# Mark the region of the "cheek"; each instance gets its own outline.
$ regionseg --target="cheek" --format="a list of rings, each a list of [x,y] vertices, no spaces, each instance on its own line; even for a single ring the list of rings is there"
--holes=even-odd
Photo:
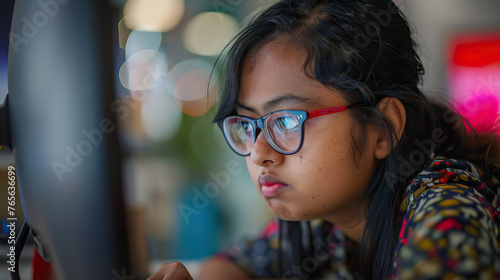
[[[296,172],[297,176],[295,177],[298,181],[299,185],[304,186],[306,190],[311,190],[333,188],[336,184],[334,183],[344,181],[343,178],[349,174],[350,168],[348,168],[348,163],[345,159],[347,155],[342,155],[338,154],[334,155],[326,153],[319,153],[308,157],[302,157],[301,162],[298,166],[300,167]]]
[[[353,147],[351,133],[353,125],[353,121],[347,117],[343,117],[331,122],[310,123],[310,125],[306,124],[304,128],[306,132],[304,138],[303,149],[299,152],[307,151],[306,154],[310,154],[314,158],[320,159],[321,158],[330,158],[334,157],[337,158],[342,157],[346,154],[351,152]]]
[[[340,137],[333,135],[324,135],[324,137],[309,137],[308,145],[304,145],[303,149],[298,153],[299,159],[297,166],[300,166],[300,173],[313,179],[315,178],[334,175],[336,171],[348,168],[352,162],[352,149],[348,137]]]
[[[298,181],[294,182],[300,187],[300,190],[306,199],[314,199],[314,203],[327,203],[325,200],[330,194],[335,193],[350,185],[355,179],[357,173],[357,169],[353,160],[352,150],[349,143],[346,139],[331,138],[321,140],[313,139],[311,147],[297,153],[299,157],[298,162],[294,165],[299,167],[295,171],[296,176],[291,175]]]

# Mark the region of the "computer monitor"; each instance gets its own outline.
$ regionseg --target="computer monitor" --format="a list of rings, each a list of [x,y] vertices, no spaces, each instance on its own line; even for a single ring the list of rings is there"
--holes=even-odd
[[[72,279],[114,279],[122,276],[129,271],[126,224],[121,177],[121,162],[116,120],[111,105],[114,98],[113,51],[113,13],[107,0],[16,0],[14,8],[10,38],[8,64],[8,82],[11,135],[19,191],[26,220],[47,252],[59,280]]]

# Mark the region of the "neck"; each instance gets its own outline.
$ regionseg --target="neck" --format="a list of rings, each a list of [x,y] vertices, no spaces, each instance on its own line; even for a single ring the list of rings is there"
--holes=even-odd
[[[347,237],[356,242],[359,243],[361,239],[366,222],[366,219],[356,221],[352,221],[343,225],[336,224],[342,229],[342,231]]]
[[[359,244],[366,224],[366,216],[368,205],[368,201],[365,200],[353,208],[347,209],[340,214],[334,215],[324,218],[326,220],[334,224],[339,227],[346,236]]]

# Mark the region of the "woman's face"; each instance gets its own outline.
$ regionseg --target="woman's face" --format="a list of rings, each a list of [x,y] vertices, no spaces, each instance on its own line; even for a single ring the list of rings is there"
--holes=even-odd
[[[283,155],[272,149],[265,139],[264,134],[260,133],[250,155],[245,158],[249,172],[258,191],[271,211],[278,217],[285,220],[309,220],[322,218],[341,225],[347,225],[364,216],[366,205],[363,194],[369,184],[376,168],[376,159],[374,153],[379,135],[373,128],[367,130],[367,145],[355,164],[352,154],[353,145],[351,135],[355,123],[347,111],[307,119],[304,124],[304,136],[302,149],[292,155]],[[252,118],[260,118],[271,112],[288,109],[301,110],[312,110],[347,105],[339,93],[306,76],[303,69],[306,53],[303,49],[280,41],[269,43],[248,58],[244,64],[237,113]]]

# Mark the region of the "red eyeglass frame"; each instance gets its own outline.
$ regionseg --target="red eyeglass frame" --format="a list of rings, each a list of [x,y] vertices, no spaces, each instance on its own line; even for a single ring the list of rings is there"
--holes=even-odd
[[[231,137],[229,131],[226,131],[226,125],[230,119],[236,117],[244,119],[252,125],[253,129],[253,133],[255,137],[254,143],[258,135],[256,131],[258,127],[263,132],[267,142],[276,152],[286,155],[290,155],[299,151],[303,144],[304,133],[303,124],[307,119],[340,112],[365,105],[361,103],[357,103],[357,104],[335,107],[326,108],[308,111],[294,110],[281,110],[269,113],[258,119],[254,119],[243,116],[229,116],[218,122],[219,127],[224,135],[226,141],[232,150],[237,154],[241,156],[246,156],[250,155],[250,152],[243,153],[236,150],[231,143],[232,143],[227,137]],[[272,141],[272,136],[271,138],[264,128],[264,124],[269,115],[284,112],[291,114],[299,121],[299,125],[301,132],[301,140],[297,149],[289,152],[283,150]]]

